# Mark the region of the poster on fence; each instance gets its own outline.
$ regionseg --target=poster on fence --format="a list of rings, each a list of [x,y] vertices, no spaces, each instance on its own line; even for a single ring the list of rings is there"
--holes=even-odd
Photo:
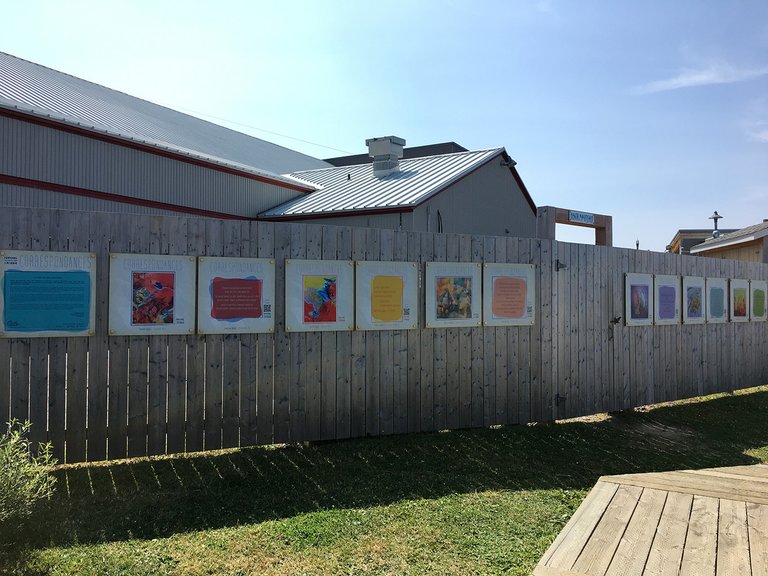
[[[481,264],[477,263],[428,262],[426,266],[425,285],[425,323],[428,328],[445,327],[460,327],[481,326],[482,315]]]
[[[4,250],[0,254],[0,337],[15,338],[69,336],[89,336],[95,334],[95,283],[96,255],[91,253]]]
[[[768,291],[768,282],[753,280],[750,283],[750,319],[753,321],[765,321],[768,317],[768,312],[766,308],[766,295]]]
[[[355,268],[355,324],[357,330],[392,330],[413,329],[418,327],[418,271],[417,264],[412,262],[358,261]]]
[[[636,326],[651,325],[653,321],[654,298],[653,287],[653,278],[651,274],[630,273],[626,273],[625,278],[625,317],[627,326]]]
[[[723,323],[727,321],[728,315],[728,283],[727,279],[719,278],[706,278],[706,298],[707,308],[706,319],[708,323]]]
[[[483,324],[487,326],[518,326],[533,325],[535,321],[535,266],[530,264],[500,263],[486,263],[483,267]]]
[[[354,325],[354,266],[352,261],[316,260],[294,260],[286,260],[285,298],[286,302],[286,331],[337,331],[352,330]]]
[[[112,253],[110,257],[109,304],[109,334],[114,335],[188,334],[194,333],[196,280],[195,270],[196,258],[192,256],[126,254]]]
[[[749,299],[750,292],[749,287],[749,281],[745,279],[731,279],[729,285],[730,290],[729,307],[729,314],[731,322],[744,322],[749,321],[750,312]]]
[[[683,276],[683,305],[682,309],[683,323],[688,324],[701,324],[705,322],[706,293],[705,288],[705,280],[703,277]]]
[[[273,310],[275,283],[274,260],[261,258],[217,257],[198,257],[197,330],[198,334],[266,333],[274,331],[274,321]]]
[[[678,324],[680,321],[680,277],[673,275],[656,275],[654,278],[654,322],[658,325],[665,325]]]

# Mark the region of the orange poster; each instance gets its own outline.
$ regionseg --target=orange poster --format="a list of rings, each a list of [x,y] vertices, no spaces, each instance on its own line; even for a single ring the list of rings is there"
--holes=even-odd
[[[494,318],[522,318],[526,311],[527,284],[525,280],[521,278],[509,277],[493,277],[492,312]]]

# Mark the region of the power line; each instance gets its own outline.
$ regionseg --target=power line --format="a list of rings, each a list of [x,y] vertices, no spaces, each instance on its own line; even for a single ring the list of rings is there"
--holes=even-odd
[[[175,109],[186,112],[224,122],[231,124],[248,128],[269,134],[315,146],[351,155],[356,153],[321,144],[269,130],[258,127],[248,124],[231,120],[213,115],[194,110],[181,107],[175,107]]]

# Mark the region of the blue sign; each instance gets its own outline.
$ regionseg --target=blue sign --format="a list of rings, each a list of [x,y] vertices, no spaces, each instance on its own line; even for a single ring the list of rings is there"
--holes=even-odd
[[[574,211],[569,211],[569,221],[574,223],[594,225],[595,221],[594,214]]]
[[[4,296],[3,327],[6,332],[35,332],[46,331],[79,332],[88,330],[90,318],[90,302],[91,296],[90,275],[88,271],[34,271],[6,270],[2,287]]]

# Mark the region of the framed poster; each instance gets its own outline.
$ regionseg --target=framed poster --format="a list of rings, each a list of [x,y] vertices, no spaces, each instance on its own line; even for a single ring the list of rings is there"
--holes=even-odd
[[[682,309],[683,317],[683,323],[688,324],[700,324],[705,322],[706,299],[705,282],[704,277],[683,276],[683,305]]]
[[[357,330],[390,330],[413,329],[418,327],[418,269],[416,263],[404,262],[385,262],[357,261],[356,265],[355,288],[356,297],[355,314],[355,322]]]
[[[653,283],[653,276],[650,274],[630,273],[626,273],[625,278],[625,317],[627,326],[634,326],[651,325],[653,321],[654,300]]]
[[[680,277],[673,275],[656,275],[654,278],[654,322],[659,325],[679,324],[680,320]]]
[[[286,279],[285,283],[286,297],[286,331],[341,331],[353,329],[354,302],[354,270],[352,261],[316,260],[290,260],[286,261]]]
[[[749,301],[749,281],[744,279],[730,279],[729,317],[732,322],[744,322],[749,321],[750,310]]]
[[[722,323],[727,321],[728,309],[728,293],[727,280],[722,278],[706,278],[706,320],[710,323]]]
[[[196,257],[192,256],[124,254],[112,253],[110,257],[109,302],[109,335],[194,334],[196,281]]]
[[[483,267],[483,324],[489,326],[500,326],[533,325],[535,321],[535,266],[530,264],[486,263]]]
[[[198,334],[210,334],[274,332],[273,308],[275,283],[274,260],[255,258],[221,257],[198,257],[197,330]]]
[[[765,321],[768,317],[768,312],[766,308],[766,295],[768,292],[768,282],[753,280],[750,283],[750,319],[753,321]]]
[[[425,323],[427,328],[444,327],[458,327],[481,326],[482,297],[481,282],[481,263],[466,263],[428,262],[426,266],[425,287]]]
[[[89,336],[95,334],[95,281],[96,257],[93,253],[28,251],[7,250],[0,252],[0,337],[15,338],[67,336]]]

